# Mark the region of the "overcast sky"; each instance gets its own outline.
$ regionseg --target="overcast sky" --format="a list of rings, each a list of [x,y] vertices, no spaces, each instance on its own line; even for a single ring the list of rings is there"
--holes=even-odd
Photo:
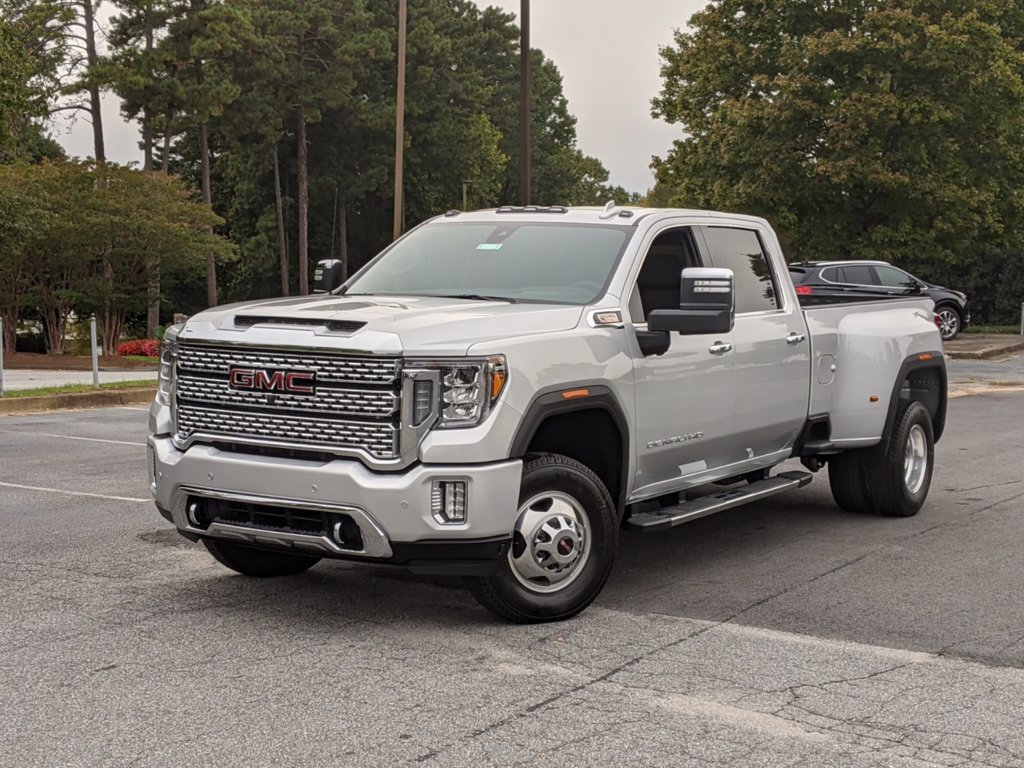
[[[633,0],[632,4],[614,0],[531,0],[531,46],[542,50],[560,69],[570,110],[577,118],[578,145],[587,154],[598,157],[610,171],[610,181],[631,191],[644,192],[654,183],[649,166],[652,155],[664,155],[681,130],[650,117],[650,101],[661,88],[659,46],[671,43],[674,29],[684,26],[693,13],[706,5],[708,0]],[[104,129],[108,158],[118,162],[141,161],[137,126],[126,124],[120,116],[116,97],[108,95],[104,100]],[[72,156],[92,156],[91,128],[83,117],[74,124],[60,120],[54,127],[55,136]],[[495,5],[518,15],[521,0],[474,0],[481,6]],[[109,16],[111,6],[106,4],[104,17]]]

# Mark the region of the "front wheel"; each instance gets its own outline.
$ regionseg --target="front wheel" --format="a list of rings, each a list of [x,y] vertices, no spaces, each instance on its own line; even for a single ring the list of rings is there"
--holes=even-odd
[[[292,575],[304,572],[320,561],[319,557],[257,549],[234,543],[207,539],[203,539],[203,544],[212,556],[223,565],[243,575],[259,578]]]
[[[958,336],[962,329],[962,319],[960,313],[954,308],[950,306],[944,306],[937,310],[940,334],[943,341],[948,341],[953,339]]]
[[[519,623],[533,623],[567,619],[581,612],[596,598],[608,578],[617,552],[618,524],[615,506],[605,486],[592,470],[575,460],[556,454],[538,454],[528,458],[524,465],[517,516],[510,551],[494,576],[469,580],[470,591],[482,605],[500,617]]]

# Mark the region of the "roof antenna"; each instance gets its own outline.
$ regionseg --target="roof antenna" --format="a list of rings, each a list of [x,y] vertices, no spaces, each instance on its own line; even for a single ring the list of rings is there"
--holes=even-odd
[[[612,218],[618,214],[618,209],[614,200],[609,200],[606,204],[601,214],[599,214],[599,218],[603,220]]]

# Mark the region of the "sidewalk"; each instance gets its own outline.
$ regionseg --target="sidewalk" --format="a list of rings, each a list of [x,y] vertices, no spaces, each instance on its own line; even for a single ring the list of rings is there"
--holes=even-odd
[[[998,334],[973,334],[963,333],[954,340],[945,343],[944,349],[948,357],[955,360],[984,360],[1024,352],[1024,336],[1020,335]]]
[[[70,384],[92,385],[92,371],[54,370],[34,370],[4,369],[3,374],[4,388],[8,391],[64,386]],[[157,374],[155,370],[134,371],[130,370],[117,370],[113,371],[99,371],[99,383],[146,380],[156,381]]]

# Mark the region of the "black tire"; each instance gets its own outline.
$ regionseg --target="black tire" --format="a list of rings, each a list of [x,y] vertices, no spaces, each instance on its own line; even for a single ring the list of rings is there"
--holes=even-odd
[[[963,329],[963,319],[961,313],[956,307],[949,305],[944,305],[934,310],[941,320],[940,330],[940,334],[943,341],[949,341],[956,338]]]
[[[319,557],[258,549],[234,543],[207,539],[203,539],[203,544],[212,556],[219,562],[230,569],[247,576],[261,578],[292,575],[304,572],[320,561]]]
[[[876,509],[884,515],[906,517],[916,515],[921,508],[928,494],[934,465],[934,438],[932,424],[927,408],[920,402],[901,401],[894,420],[887,452],[867,464],[865,468],[871,501]],[[908,445],[912,440],[922,454],[917,463],[918,470],[909,470]]]
[[[528,587],[513,564],[513,558],[532,554],[526,551],[528,544],[521,533],[515,532],[509,555],[503,559],[497,572],[490,577],[468,579],[470,590],[478,602],[496,615],[515,623],[536,623],[568,619],[585,609],[600,593],[611,571],[617,551],[619,524],[616,507],[606,487],[593,471],[576,460],[555,454],[537,454],[529,456],[524,464],[519,501],[521,519],[527,515],[525,504],[550,493],[570,498],[579,506],[578,513],[585,516],[586,530],[590,537],[589,553],[577,572],[572,568],[565,587],[559,588],[556,584],[536,587],[555,590],[542,593]]]
[[[869,493],[865,465],[865,458],[862,451],[851,451],[829,458],[828,465],[829,482],[833,497],[838,506],[848,512],[861,514],[874,512],[874,505]]]

